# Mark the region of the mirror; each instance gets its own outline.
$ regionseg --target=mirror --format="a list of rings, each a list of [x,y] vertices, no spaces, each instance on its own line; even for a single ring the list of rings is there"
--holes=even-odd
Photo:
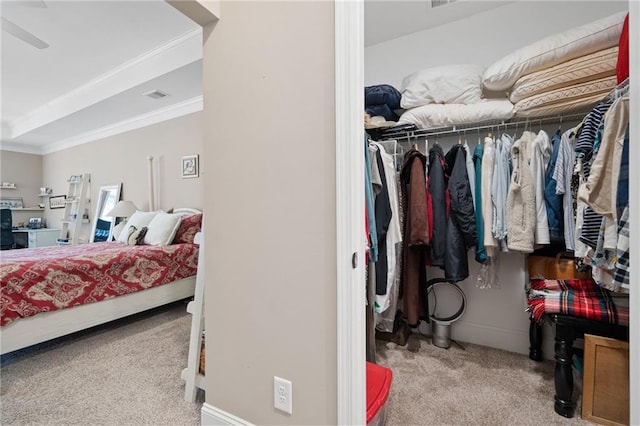
[[[101,242],[110,241],[115,220],[115,218],[107,215],[116,205],[120,199],[121,186],[121,182],[120,184],[108,186],[102,186],[99,191],[94,220],[92,225],[91,242]]]

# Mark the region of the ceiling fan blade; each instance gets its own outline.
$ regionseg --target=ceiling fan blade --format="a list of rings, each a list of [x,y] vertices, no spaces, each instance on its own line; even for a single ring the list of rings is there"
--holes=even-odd
[[[1,18],[2,25],[2,29],[10,34],[23,41],[39,49],[48,48],[50,45],[35,36],[12,22],[4,18]]]
[[[20,5],[31,7],[40,8],[46,8],[48,7],[46,3],[42,0],[25,0],[20,3]]]

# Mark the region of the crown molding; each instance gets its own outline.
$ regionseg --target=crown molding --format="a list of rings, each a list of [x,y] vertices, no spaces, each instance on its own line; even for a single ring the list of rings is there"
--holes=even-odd
[[[40,149],[39,153],[44,155],[59,151],[101,139],[158,123],[185,115],[203,110],[203,96],[201,95],[176,104],[165,107],[118,122],[111,125],[96,129],[73,137],[58,141],[45,145]]]
[[[127,62],[75,89],[39,107],[31,112],[11,121],[8,126],[11,131],[10,140],[28,132],[74,113],[117,94],[191,63],[202,59],[202,28],[196,28],[170,41]]]
[[[0,151],[6,151],[17,152],[21,153],[42,155],[42,150],[38,146],[28,145],[23,144],[19,143],[4,141],[0,141]]]

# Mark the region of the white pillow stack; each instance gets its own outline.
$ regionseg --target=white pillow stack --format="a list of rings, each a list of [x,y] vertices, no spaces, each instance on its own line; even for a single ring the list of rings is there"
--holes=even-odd
[[[146,212],[136,211],[129,219],[117,239],[118,242],[127,243],[130,227],[134,226],[138,229],[147,228],[143,243],[146,245],[165,246],[171,244],[179,227],[182,217],[181,215],[174,214],[170,214],[160,211]]]
[[[621,12],[602,19],[577,27],[569,29],[557,34],[547,37],[515,51],[494,63],[485,72],[483,78],[484,87],[489,90],[498,91],[504,90],[508,92],[520,77],[561,63],[578,57],[609,48],[618,44],[626,12]]]
[[[588,110],[616,86],[616,69],[618,44],[626,12],[621,12],[602,19],[547,37],[517,50],[501,59],[489,67],[484,73],[483,82],[486,89],[510,92],[510,99],[514,104],[515,117],[541,117]]]

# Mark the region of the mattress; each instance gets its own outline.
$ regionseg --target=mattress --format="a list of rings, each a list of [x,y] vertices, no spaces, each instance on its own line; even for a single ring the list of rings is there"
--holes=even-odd
[[[517,50],[497,61],[486,70],[483,77],[483,83],[486,89],[495,91],[504,90],[509,90],[518,79],[524,75],[582,56],[618,45],[623,23],[627,12],[621,12],[578,27],[569,29],[558,34],[547,37]]]
[[[422,106],[408,110],[400,117],[398,124],[414,124],[421,129],[432,129],[495,120],[506,120],[511,118],[514,113],[514,106],[508,99],[501,99],[499,100],[485,100],[481,102],[473,104],[431,104]]]
[[[611,76],[616,74],[616,66],[618,54],[617,46],[571,60],[524,76],[518,79],[514,85],[510,95],[510,100],[514,103],[534,95],[570,86]]]
[[[589,109],[610,92],[616,85],[617,80],[615,75],[592,81],[578,84],[573,86],[562,88],[539,94],[524,99],[516,103],[514,108],[516,117],[540,117],[581,111]]]
[[[174,244],[167,246],[128,245],[116,242],[99,243],[14,250],[3,252],[0,268],[0,325],[5,326],[20,318],[32,316],[42,312],[52,311],[95,302],[158,286],[196,275],[199,246],[195,244]]]

